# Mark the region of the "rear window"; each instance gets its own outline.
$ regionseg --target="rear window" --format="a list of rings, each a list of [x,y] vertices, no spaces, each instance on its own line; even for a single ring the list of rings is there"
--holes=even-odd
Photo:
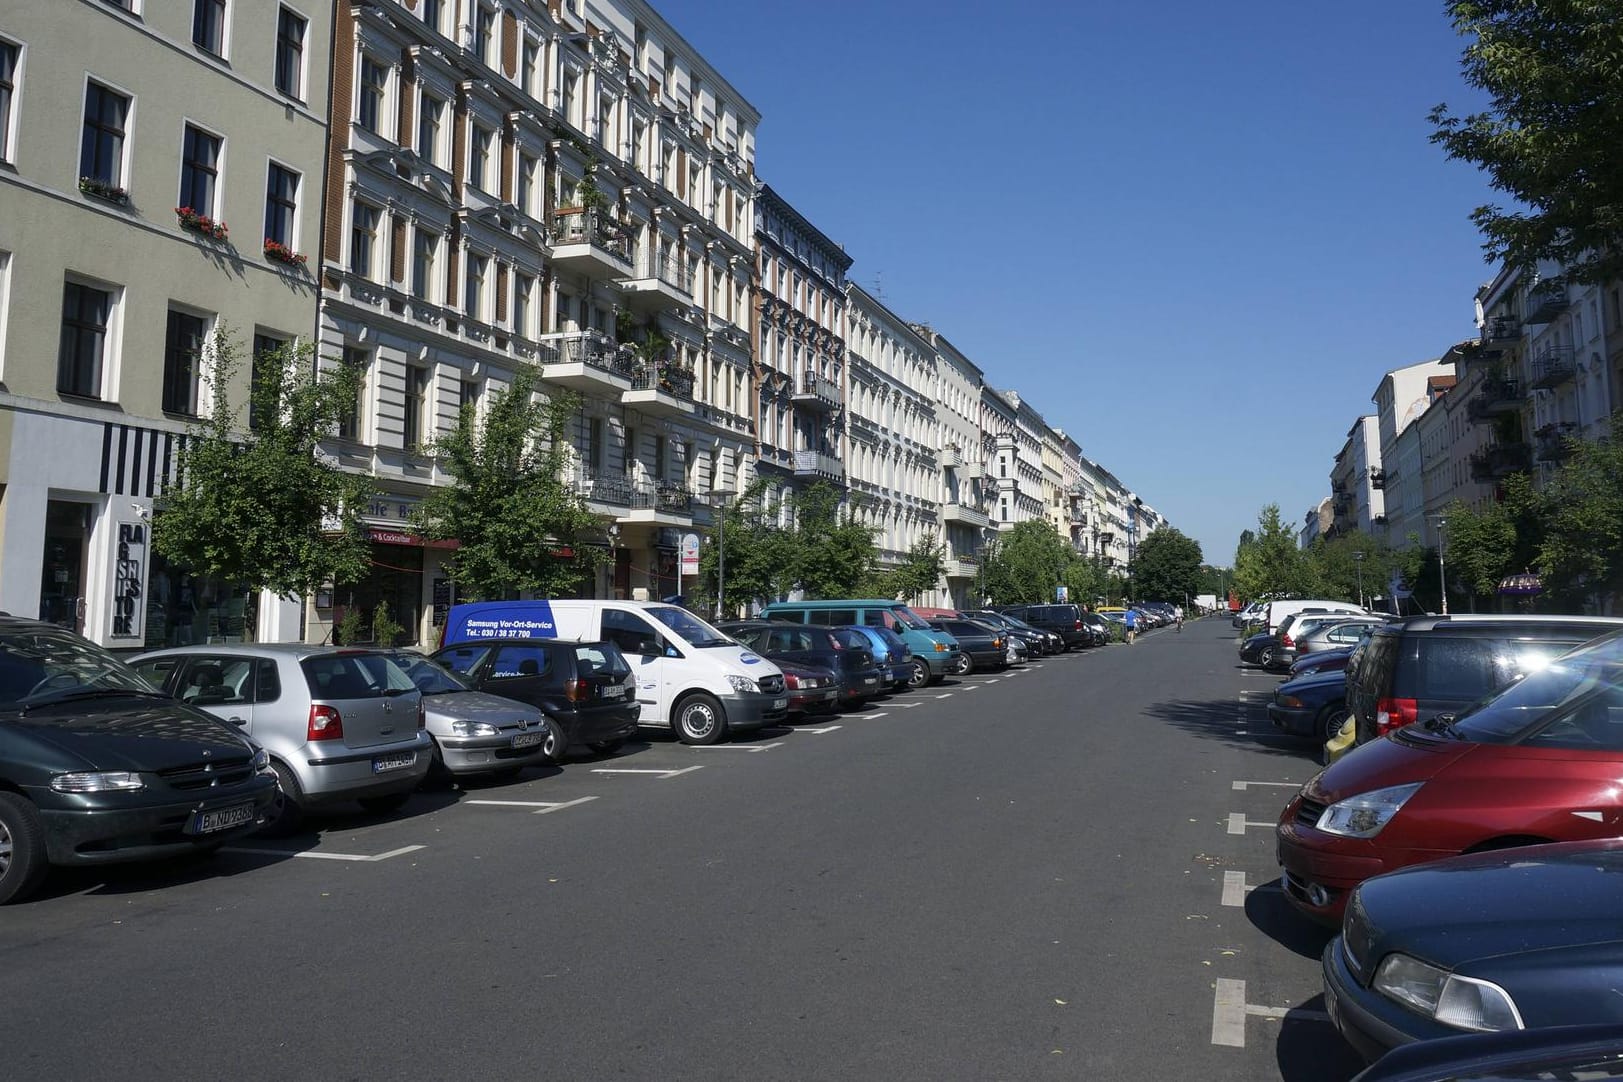
[[[822,626],[840,626],[858,623],[858,615],[856,609],[817,609],[809,611],[810,622]]]
[[[1579,643],[1575,641],[1538,641],[1422,635],[1415,636],[1417,648],[1412,654],[1406,651],[1400,657],[1394,682],[1394,695],[1404,698],[1474,700],[1527,674],[1542,669],[1553,659]]]
[[[401,694],[415,690],[412,680],[402,669],[386,656],[379,654],[342,654],[305,658],[300,664],[312,697],[318,700],[347,700],[377,698]]]
[[[851,649],[867,649],[870,645],[869,640],[860,632],[844,628],[838,628],[833,631],[833,635],[840,646]]]
[[[630,669],[621,652],[611,644],[605,643],[579,645],[575,649],[576,668],[580,677],[589,678],[596,676],[607,676],[618,682],[630,674]]]

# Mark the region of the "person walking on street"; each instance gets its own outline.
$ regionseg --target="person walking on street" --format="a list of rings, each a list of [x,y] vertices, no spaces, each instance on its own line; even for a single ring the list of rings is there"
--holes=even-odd
[[[1180,633],[1184,622],[1184,609],[1180,606],[1176,606],[1174,615],[1178,633]]]
[[[1136,609],[1129,607],[1124,615],[1125,641],[1130,645],[1135,641],[1138,619],[1138,613]]]

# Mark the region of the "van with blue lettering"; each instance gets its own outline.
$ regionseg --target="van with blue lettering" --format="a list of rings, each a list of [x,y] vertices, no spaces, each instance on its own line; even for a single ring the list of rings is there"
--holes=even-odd
[[[904,603],[886,599],[847,599],[772,603],[760,612],[761,618],[833,626],[864,626],[888,628],[902,638],[913,654],[912,670],[907,681],[915,689],[929,683],[939,683],[955,668],[960,650],[957,640],[949,633],[934,630]]]
[[[453,606],[447,616],[444,645],[500,640],[551,638],[615,643],[633,669],[642,727],[673,729],[683,743],[705,745],[721,742],[731,733],[783,722],[789,705],[783,674],[773,663],[734,641],[688,610],[672,604],[618,600],[563,599],[471,603]]]

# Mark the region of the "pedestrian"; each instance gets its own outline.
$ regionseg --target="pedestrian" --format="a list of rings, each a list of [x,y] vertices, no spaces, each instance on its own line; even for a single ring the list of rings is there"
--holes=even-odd
[[[1133,608],[1128,608],[1124,616],[1125,638],[1127,644],[1133,644],[1136,634],[1138,619],[1138,611]]]
[[[1176,606],[1174,614],[1178,633],[1181,633],[1185,615],[1184,610],[1181,606]]]

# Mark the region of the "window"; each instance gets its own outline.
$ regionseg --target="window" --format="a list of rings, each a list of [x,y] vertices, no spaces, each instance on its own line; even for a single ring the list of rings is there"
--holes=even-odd
[[[437,241],[434,235],[426,230],[419,229],[415,231],[414,242],[411,287],[412,295],[419,300],[428,300],[431,294],[437,246]]]
[[[479,57],[487,66],[494,67],[496,62],[494,57],[495,27],[495,13],[493,9],[480,5],[475,9],[475,42]]]
[[[199,375],[206,325],[204,317],[172,309],[168,313],[162,396],[162,407],[165,412],[195,416],[197,411]]]
[[[350,244],[350,272],[362,278],[371,278],[379,213],[378,209],[360,201],[352,203],[352,214]]]
[[[211,217],[215,215],[215,200],[219,160],[222,140],[191,125],[187,125],[184,132],[182,170],[178,206],[191,208],[199,214]]]
[[[564,119],[571,124],[578,124],[575,112],[575,107],[580,76],[578,72],[571,70],[565,73],[563,85],[561,106]]]
[[[489,261],[488,257],[469,252],[465,280],[464,312],[470,319],[484,319],[484,309],[485,285]]]
[[[305,19],[284,7],[279,10],[275,62],[275,85],[279,92],[297,100],[303,100],[303,50],[307,23]]]
[[[418,129],[417,154],[429,164],[438,165],[437,153],[444,108],[444,102],[425,92],[421,96]]]
[[[403,429],[403,446],[408,451],[418,450],[424,444],[424,413],[429,394],[431,380],[429,368],[419,365],[407,365],[405,375]]]
[[[594,470],[601,469],[603,465],[605,444],[603,419],[597,416],[593,416],[588,419],[587,446],[587,462]]]
[[[472,127],[469,151],[468,174],[468,181],[473,187],[482,191],[486,190],[486,178],[489,166],[493,132],[476,123]]]
[[[359,442],[363,437],[363,408],[367,373],[370,366],[370,354],[364,349],[346,346],[343,350],[341,362],[345,374],[354,380],[355,386],[354,397],[339,418],[338,438]]]
[[[100,398],[108,328],[112,306],[112,295],[109,291],[70,281],[65,284],[59,350],[58,389],[61,393],[90,398]]]
[[[80,176],[113,188],[122,188],[125,124],[131,99],[92,81],[87,88],[81,145]]]
[[[192,38],[194,44],[217,56],[224,56],[226,9],[226,0],[194,0],[194,12]]]
[[[517,334],[527,337],[533,336],[531,321],[535,279],[529,275],[517,274],[515,278],[515,287],[512,328]]]
[[[538,164],[536,157],[520,153],[517,183],[517,206],[523,212],[533,217],[537,217],[533,204]]]
[[[257,431],[280,410],[280,380],[286,361],[283,351],[288,344],[286,340],[271,335],[255,333],[250,370],[250,384],[248,404],[248,422],[250,431]]]
[[[534,98],[539,90],[538,79],[539,57],[540,46],[538,42],[530,39],[526,39],[523,46],[522,67],[522,88]]]
[[[300,178],[298,174],[272,161],[268,168],[264,237],[290,248],[294,247],[298,187]]]
[[[643,161],[643,150],[646,132],[646,125],[641,119],[633,121],[631,133],[630,160],[633,167],[641,172],[645,167]]]
[[[374,134],[379,133],[388,82],[389,70],[386,66],[364,55],[361,61],[361,72],[357,119],[362,128]]]
[[[11,131],[12,105],[15,93],[18,62],[20,51],[18,45],[0,39],[0,161],[11,161]]]
[[[442,16],[443,0],[423,0],[423,12],[422,16],[424,24],[437,31],[441,31],[442,23]]]
[[[480,382],[476,379],[465,379],[460,381],[459,392],[459,413],[470,418],[476,417],[480,395]]]

